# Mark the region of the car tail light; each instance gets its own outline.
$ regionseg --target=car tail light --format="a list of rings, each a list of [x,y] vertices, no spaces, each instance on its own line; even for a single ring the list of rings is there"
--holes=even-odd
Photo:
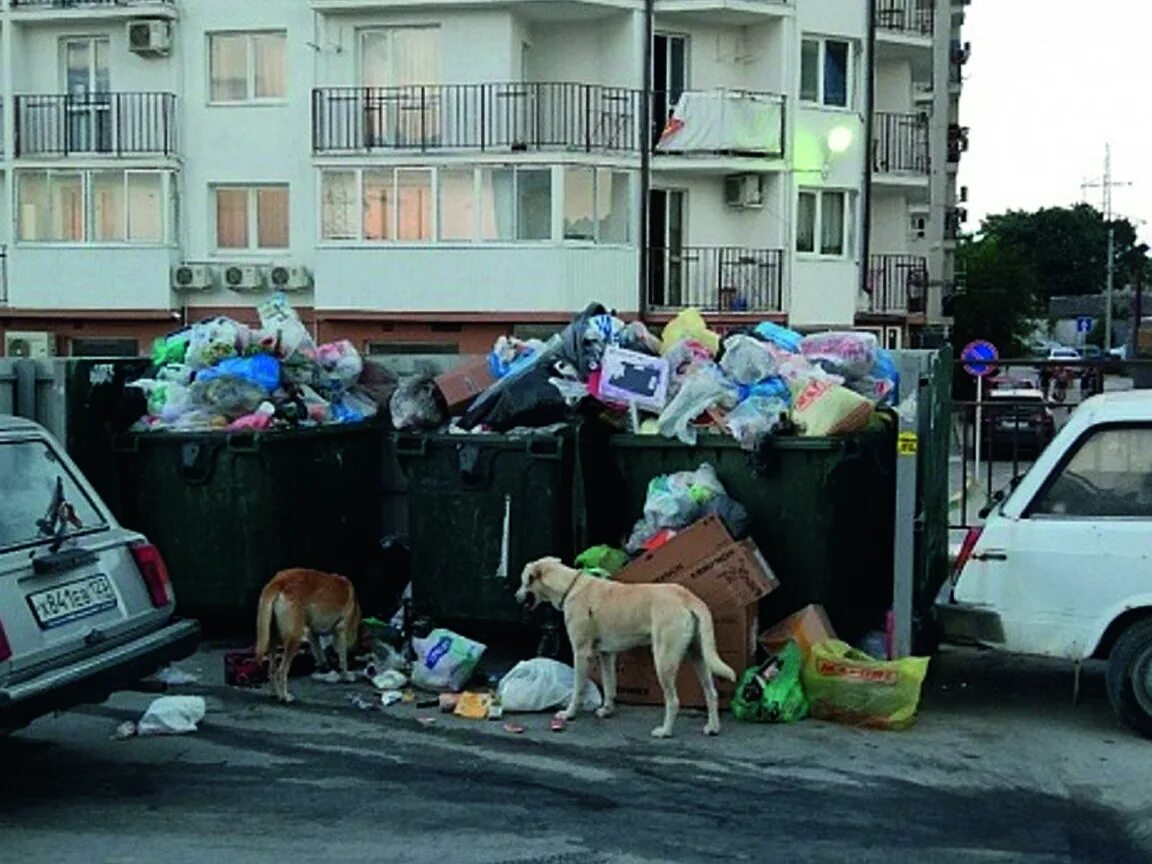
[[[154,545],[144,543],[138,543],[130,547],[133,558],[148,590],[152,605],[157,608],[162,608],[172,602],[172,593],[168,570],[162,557]]]
[[[982,535],[983,527],[975,527],[968,530],[955,563],[954,574],[959,576],[974,550],[976,545]]]
[[[13,655],[4,629],[2,623],[0,623],[0,662],[6,661]]]

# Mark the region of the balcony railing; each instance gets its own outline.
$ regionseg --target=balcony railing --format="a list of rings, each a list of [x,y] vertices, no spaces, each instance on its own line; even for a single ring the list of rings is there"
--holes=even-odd
[[[783,312],[783,250],[728,247],[683,247],[679,248],[650,248],[649,254],[648,306],[654,309],[675,309],[693,307],[712,312]]]
[[[929,126],[927,116],[922,114],[910,114],[877,112],[875,116],[875,136],[873,144],[873,170],[880,173],[901,173],[928,174],[930,166],[929,145]]]
[[[318,88],[313,93],[313,150],[319,153],[344,152],[453,150],[510,151],[564,150],[585,152],[636,151],[641,145],[641,92],[634,89],[572,83],[532,82],[356,88]]]
[[[16,97],[16,155],[25,157],[79,154],[110,155],[174,155],[176,151],[176,95],[168,93],[96,93],[70,95],[25,95]]]
[[[913,36],[933,36],[935,16],[934,9],[934,0],[874,0],[873,11],[876,26],[880,29]]]
[[[654,92],[652,101],[653,123],[653,145],[657,154],[701,154],[766,156],[783,156],[785,135],[785,99],[777,94],[740,90],[718,89],[709,91]]]
[[[105,8],[145,5],[173,5],[175,0],[11,0],[12,8],[51,9],[81,9],[86,7]]]
[[[928,282],[927,258],[919,256],[896,254],[878,254],[870,257],[868,279],[868,312],[875,314],[903,314],[924,312]]]

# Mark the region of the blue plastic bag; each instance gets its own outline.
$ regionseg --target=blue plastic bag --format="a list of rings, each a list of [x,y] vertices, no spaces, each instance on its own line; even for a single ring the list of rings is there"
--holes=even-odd
[[[740,403],[754,397],[768,400],[776,399],[783,402],[786,406],[791,404],[791,391],[788,385],[781,377],[772,376],[754,385],[739,387],[739,395]]]
[[[795,331],[769,321],[765,321],[756,326],[754,330],[755,334],[762,339],[782,349],[792,353],[798,353],[803,336]]]
[[[900,378],[897,366],[891,354],[886,350],[881,349],[877,353],[876,361],[871,371],[870,376],[880,382],[890,382],[890,389],[882,396],[881,404],[895,405],[899,400],[899,390]]]
[[[258,354],[250,357],[235,357],[222,360],[214,366],[200,371],[196,377],[196,381],[206,383],[219,378],[236,378],[251,382],[270,394],[280,386],[281,371],[280,362],[274,357],[264,354]]]

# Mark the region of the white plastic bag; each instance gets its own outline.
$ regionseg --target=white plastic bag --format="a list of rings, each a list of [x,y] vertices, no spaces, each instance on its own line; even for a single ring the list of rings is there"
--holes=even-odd
[[[432,630],[426,638],[412,640],[412,646],[416,653],[411,679],[412,683],[419,688],[436,691],[458,691],[468,682],[487,646],[445,629],[439,628]]]
[[[575,673],[573,668],[553,659],[539,657],[520,662],[501,679],[498,685],[498,692],[503,710],[511,712],[531,712],[542,711],[567,704],[571,697],[575,683]],[[588,681],[585,687],[581,704],[582,710],[594,710],[602,705],[602,697],[594,682]]]
[[[684,381],[680,390],[660,415],[658,423],[661,434],[669,438],[676,438],[688,445],[695,445],[697,440],[697,430],[690,424],[709,408],[718,407],[729,410],[735,407],[739,400],[739,392],[714,363],[702,366]]]
[[[777,374],[778,363],[771,351],[763,342],[748,336],[737,334],[727,338],[724,343],[725,352],[720,362],[720,366],[729,378],[739,384],[751,386]]]
[[[769,397],[753,396],[743,402],[725,417],[723,425],[744,450],[756,451],[765,437],[772,434],[779,423],[781,414],[787,414],[789,407],[783,400]]]
[[[137,734],[141,736],[183,734],[197,731],[197,724],[204,718],[206,711],[206,703],[202,696],[164,696],[153,701],[137,725]]]

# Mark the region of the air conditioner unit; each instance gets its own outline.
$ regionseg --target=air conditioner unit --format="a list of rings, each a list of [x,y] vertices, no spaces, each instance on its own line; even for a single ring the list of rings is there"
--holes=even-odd
[[[128,23],[127,30],[129,50],[137,55],[157,57],[167,56],[171,52],[172,44],[172,30],[168,21],[146,20],[134,20]]]
[[[231,265],[223,268],[223,283],[227,289],[240,293],[249,293],[259,291],[265,287],[265,283],[261,268],[255,266],[239,265]]]
[[[724,182],[725,203],[730,207],[741,209],[756,209],[764,207],[764,179],[762,175],[754,174],[738,174],[725,177]]]
[[[32,359],[46,359],[55,355],[55,335],[48,332],[24,332],[10,331],[4,334],[4,355],[11,358]]]
[[[208,291],[215,287],[215,281],[210,268],[201,264],[184,264],[171,269],[171,287],[174,292],[181,293],[191,293]]]
[[[958,201],[965,204],[968,200],[969,191],[968,190],[968,186],[961,186],[959,192],[958,197]]]
[[[306,267],[277,265],[268,268],[268,283],[273,290],[285,292],[296,292],[309,290],[312,286],[312,280],[311,275]]]

